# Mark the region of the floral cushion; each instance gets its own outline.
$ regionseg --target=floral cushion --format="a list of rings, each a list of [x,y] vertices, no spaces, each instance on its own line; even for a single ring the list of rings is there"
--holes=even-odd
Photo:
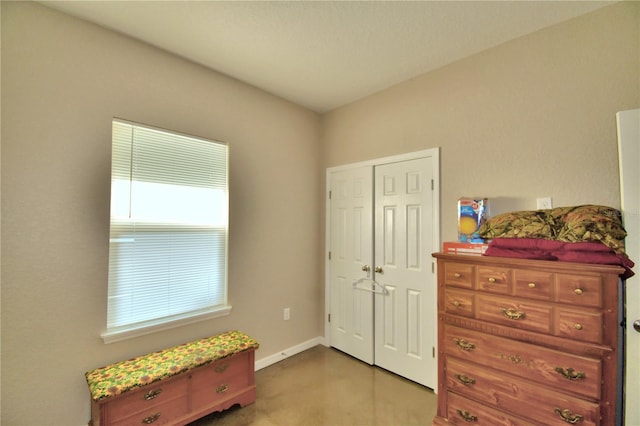
[[[188,371],[195,368],[249,349],[256,349],[260,346],[257,341],[243,333],[238,331],[230,331],[217,335],[199,340],[113,364],[87,372],[85,375],[93,400],[97,401],[126,392],[174,375]]]
[[[567,242],[599,242],[612,249],[617,253],[625,253],[624,240],[627,234],[622,224],[620,211],[611,207],[594,205],[580,205],[582,206],[564,207],[533,211],[519,211],[506,213],[494,216],[485,221],[478,231],[479,236],[487,239],[502,238],[537,238]]]
[[[544,209],[539,211],[518,211],[505,213],[488,218],[481,226],[478,231],[479,235],[487,239],[500,238],[534,238],[553,239],[556,233],[554,223],[550,222]]]
[[[557,240],[567,242],[582,242],[586,241],[595,242],[600,242],[612,249],[617,253],[624,253],[625,249],[624,241],[627,234],[622,224],[620,211],[615,209],[597,206],[580,206],[580,208],[571,209],[567,208],[565,212],[559,212],[562,222],[562,226],[558,233]]]

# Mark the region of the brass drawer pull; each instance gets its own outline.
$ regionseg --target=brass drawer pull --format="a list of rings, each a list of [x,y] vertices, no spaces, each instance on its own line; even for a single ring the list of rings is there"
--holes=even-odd
[[[452,302],[452,303],[456,308],[459,307],[460,307],[461,303],[462,302],[460,302],[456,300],[457,301]]]
[[[567,379],[574,381],[583,379],[587,378],[584,372],[577,371],[572,368],[568,368],[556,367],[555,370],[557,372]]]
[[[456,374],[455,376],[462,384],[466,386],[473,385],[476,383],[476,379],[468,377],[468,376],[461,374]]]
[[[150,391],[145,394],[144,395],[144,399],[147,400],[152,400],[156,398],[162,393],[162,389],[156,389]]]
[[[574,325],[574,328],[577,330],[581,330],[583,329],[583,325],[578,323]]]
[[[510,355],[508,358],[511,362],[515,364],[519,364],[522,363],[522,359],[520,356],[516,355]]]
[[[455,278],[461,278],[462,275],[461,274],[456,272],[456,273],[453,274]]]
[[[478,420],[477,416],[473,415],[467,411],[463,411],[463,410],[458,409],[456,410],[459,416],[466,422],[477,422]]]
[[[521,311],[517,311],[516,309],[512,308],[506,309],[501,307],[500,311],[505,317],[509,319],[514,320],[524,319],[525,317],[525,312]]]
[[[528,287],[533,289],[534,287],[535,289],[536,285],[534,282],[530,282],[529,284],[528,282]]]
[[[229,389],[229,385],[227,384],[222,384],[216,388],[216,393],[220,394],[225,392]]]
[[[488,278],[488,280],[490,283],[494,283],[496,282],[496,278],[492,277]]]
[[[523,362],[523,359],[518,355],[507,354],[499,353],[500,358],[502,359],[511,361],[514,364],[519,364]]]
[[[475,349],[475,344],[469,342],[463,339],[459,339],[455,338],[453,340],[456,345],[461,349],[465,351],[470,351],[474,349]]]
[[[555,407],[554,412],[559,415],[562,420],[566,422],[571,424],[575,424],[582,421],[583,420],[583,416],[578,414],[574,414],[568,409],[560,410],[562,409],[556,408]]]
[[[218,373],[222,373],[226,371],[228,369],[229,365],[230,364],[220,364],[222,365],[217,365],[214,370]]]
[[[580,288],[576,288],[574,291],[575,294],[578,295],[582,295],[584,291]]]
[[[142,421],[143,424],[151,424],[155,422],[160,418],[161,415],[162,414],[158,412],[150,416],[143,418]]]

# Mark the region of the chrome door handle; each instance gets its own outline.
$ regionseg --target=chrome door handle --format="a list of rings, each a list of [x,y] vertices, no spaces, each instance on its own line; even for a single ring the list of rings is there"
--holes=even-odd
[[[638,332],[640,332],[640,320],[635,320],[633,323],[633,328]]]
[[[383,273],[383,271],[382,267],[378,266],[376,268],[375,266],[374,272],[379,273]]]
[[[361,271],[369,272],[370,270],[370,266],[368,265],[363,265],[361,269],[363,270]]]

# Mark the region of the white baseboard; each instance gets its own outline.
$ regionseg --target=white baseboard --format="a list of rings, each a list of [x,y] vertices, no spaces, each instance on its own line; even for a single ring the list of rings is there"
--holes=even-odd
[[[289,357],[314,347],[320,344],[325,344],[325,339],[321,336],[315,338],[283,350],[281,352],[262,358],[255,360],[255,371],[262,369],[285,359]]]

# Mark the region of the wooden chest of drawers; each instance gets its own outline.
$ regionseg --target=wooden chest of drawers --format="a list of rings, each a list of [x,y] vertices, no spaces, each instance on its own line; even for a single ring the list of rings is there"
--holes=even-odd
[[[620,285],[619,278],[623,268],[612,266],[450,254],[434,254],[438,263],[438,347],[439,361],[438,410],[434,425],[456,424],[499,425],[616,425],[617,417],[620,390],[618,349]]]

